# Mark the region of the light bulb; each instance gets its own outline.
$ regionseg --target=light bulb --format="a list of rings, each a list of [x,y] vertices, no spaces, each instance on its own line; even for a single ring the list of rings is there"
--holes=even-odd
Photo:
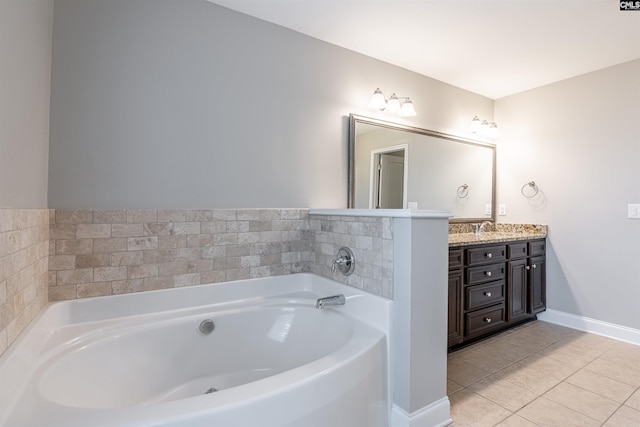
[[[399,114],[401,116],[405,116],[407,117],[411,116],[415,116],[417,114],[414,108],[414,106],[412,102],[408,97],[407,99],[402,105]]]
[[[479,131],[480,134],[486,136],[488,135],[489,127],[489,123],[485,120],[483,120]]]
[[[481,122],[478,116],[474,116],[469,126],[469,132],[474,133],[476,133],[480,131],[481,126]]]
[[[385,101],[383,93],[381,92],[379,88],[377,88],[374,92],[371,98],[368,106],[372,109],[383,110],[386,106],[386,101]]]
[[[499,130],[495,122],[493,122],[489,124],[488,135],[491,138],[499,138],[501,135]]]
[[[399,111],[400,107],[400,102],[397,96],[393,93],[387,102],[387,105],[385,109],[385,112],[395,113]]]

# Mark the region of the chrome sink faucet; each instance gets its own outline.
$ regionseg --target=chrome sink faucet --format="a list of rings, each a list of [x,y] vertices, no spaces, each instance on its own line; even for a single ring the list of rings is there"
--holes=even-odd
[[[485,225],[492,225],[492,222],[490,221],[485,221],[479,224],[473,224],[474,226],[474,230],[477,235],[483,233]]]
[[[317,299],[316,308],[321,309],[330,306],[344,305],[346,300],[344,294],[339,294],[337,295],[331,296]]]

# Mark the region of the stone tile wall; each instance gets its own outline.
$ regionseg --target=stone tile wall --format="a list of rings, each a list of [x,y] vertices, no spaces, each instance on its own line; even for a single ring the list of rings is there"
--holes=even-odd
[[[49,301],[55,301],[195,285],[308,271],[313,255],[311,248],[311,233],[308,226],[308,210],[292,209],[184,210],[140,210],[64,209],[52,211],[50,229],[49,286]]]
[[[332,216],[310,214],[310,228],[313,232],[313,240],[310,246],[315,254],[315,261],[311,263],[310,271],[346,284],[389,298],[393,298],[393,226],[392,218],[376,217]],[[338,272],[332,272],[332,262],[341,246],[351,247],[356,259],[356,265],[354,273],[350,276],[346,276]]]
[[[271,276],[307,271],[389,298],[393,298],[393,235],[392,218],[309,215],[309,209],[164,210],[48,209],[0,209],[0,355],[8,348],[47,302]],[[338,248],[348,245],[353,251],[357,260],[354,274],[348,277],[330,270]]]
[[[49,284],[49,300],[54,301],[212,283],[309,271],[388,298],[393,296],[393,244],[392,222],[390,218],[310,215],[308,209],[173,210],[101,210],[52,210],[50,231]],[[332,261],[341,246],[349,246],[354,252],[357,260],[355,273],[348,277],[331,271]]]
[[[49,246],[49,211],[45,209],[0,209],[0,356],[4,353],[7,349],[47,303],[47,269]]]

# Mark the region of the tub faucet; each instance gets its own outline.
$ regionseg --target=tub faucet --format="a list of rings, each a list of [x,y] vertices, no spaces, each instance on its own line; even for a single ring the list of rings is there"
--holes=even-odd
[[[331,306],[344,305],[346,300],[344,294],[339,294],[337,295],[331,296],[317,299],[316,308],[321,309],[326,308],[324,307]]]

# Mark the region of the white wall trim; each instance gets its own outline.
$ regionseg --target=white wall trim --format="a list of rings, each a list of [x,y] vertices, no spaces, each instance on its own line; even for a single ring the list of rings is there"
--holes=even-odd
[[[349,216],[368,217],[380,217],[403,218],[450,218],[454,215],[450,211],[442,210],[419,210],[397,209],[323,209],[313,208],[309,210],[309,215]]]
[[[442,427],[450,425],[453,421],[450,417],[450,402],[447,396],[430,404],[410,414],[409,414],[402,408],[394,404],[391,413],[391,427]]]
[[[551,309],[547,309],[545,312],[538,314],[538,319],[550,323],[556,324],[578,330],[600,335],[640,346],[640,330],[581,316],[576,315]]]

